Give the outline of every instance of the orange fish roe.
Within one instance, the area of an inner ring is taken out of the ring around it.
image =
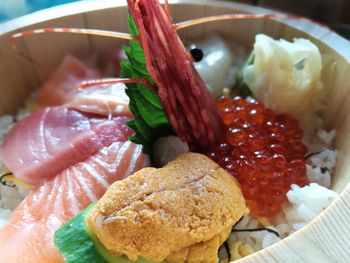
[[[303,131],[299,126],[298,121],[288,116],[275,114],[272,110],[264,108],[263,105],[253,100],[248,102],[240,97],[231,98],[223,97],[218,100],[217,105],[221,115],[222,120],[225,126],[224,130],[225,134],[222,142],[216,146],[215,150],[210,154],[213,160],[228,170],[231,174],[235,176],[241,185],[242,190],[252,214],[256,216],[262,216],[271,217],[279,213],[286,202],[286,193],[290,188],[291,184],[296,184],[302,186],[308,184],[304,156],[307,152],[307,148],[301,141],[303,135]]]

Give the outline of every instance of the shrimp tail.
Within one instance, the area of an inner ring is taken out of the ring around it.
[[[145,54],[147,68],[151,75],[157,87],[157,93],[167,114],[174,131],[181,139],[189,144],[191,150],[206,153],[213,147],[218,140],[221,132],[221,122],[215,101],[210,94],[205,84],[193,66],[191,58],[183,44],[174,27],[170,16],[162,7],[158,0],[128,0],[129,10],[140,32],[138,39],[144,50]]]

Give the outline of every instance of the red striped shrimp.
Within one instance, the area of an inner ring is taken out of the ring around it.
[[[221,134],[221,122],[216,108],[214,99],[210,94],[206,85],[193,66],[193,60],[175,31],[196,25],[216,21],[245,19],[282,18],[304,20],[310,22],[310,20],[290,15],[278,14],[229,14],[200,18],[173,24],[167,0],[162,8],[158,0],[141,1],[128,0],[129,10],[140,31],[140,35],[137,39],[144,49],[147,64],[147,68],[155,82],[155,86],[147,85],[151,90],[157,93],[166,112],[175,133],[184,141],[189,144],[191,150],[206,153],[214,146]],[[48,33],[62,33],[85,34],[131,40],[133,36],[126,33],[103,30],[72,28],[45,28],[26,31],[12,35],[10,44],[22,55],[28,57],[16,48],[15,42],[16,38],[37,34]],[[104,83],[104,80],[95,80],[92,84]],[[116,83],[124,80],[115,79]]]
[[[105,84],[120,83],[142,82],[152,91],[157,93],[168,116],[174,131],[181,139],[189,144],[191,150],[207,153],[220,141],[221,132],[221,121],[214,99],[192,64],[193,60],[182,43],[176,31],[193,25],[214,21],[233,19],[250,19],[283,17],[279,15],[267,14],[256,15],[250,14],[231,14],[204,18],[173,24],[167,1],[164,10],[157,0],[128,0],[129,9],[140,31],[140,35],[137,39],[144,49],[147,67],[156,85],[150,84],[146,79],[104,79],[86,82],[81,84],[81,88]],[[28,262],[62,262],[63,260],[53,244],[52,235],[60,224],[76,214],[90,202],[88,187],[78,191],[77,186],[79,182],[72,181],[72,176],[67,172],[67,178],[57,176],[51,181],[32,192],[31,197],[18,208],[10,221],[10,225],[6,229],[6,235],[2,232],[1,239],[0,262],[16,262],[25,256]],[[139,148],[128,141],[115,144],[116,148],[110,147],[108,152],[102,152],[90,159],[91,167],[97,168],[94,160],[103,158],[98,164],[103,164],[110,170],[102,176],[107,176],[115,181],[114,174],[122,174],[117,169],[122,169],[128,173],[138,166],[144,166],[144,159]],[[56,28],[49,28],[45,29],[38,29],[15,34],[11,38],[11,44],[16,50],[15,38],[44,33],[62,33],[89,34],[124,39],[133,39],[130,34],[103,30]],[[77,194],[77,199],[84,199],[80,206],[66,214],[64,208],[70,208],[71,200],[61,193],[68,191]],[[126,167],[116,166],[111,172],[108,160],[118,160],[127,157]],[[30,229],[25,219],[31,219],[30,213],[41,220],[40,225],[33,221]],[[86,164],[78,164],[74,169],[85,170],[88,174],[91,169],[86,169]],[[98,197],[103,194],[110,181],[102,185]],[[91,176],[80,173],[82,180],[89,180]],[[27,56],[17,49],[20,55]],[[62,184],[61,180],[66,180],[66,184]],[[47,212],[43,216],[42,208]],[[23,222],[19,228],[17,222]],[[41,235],[32,235],[34,231]],[[19,251],[18,244],[22,246]],[[120,152],[120,147],[125,150]],[[94,177],[98,181],[102,181]],[[87,184],[83,181],[83,185]]]

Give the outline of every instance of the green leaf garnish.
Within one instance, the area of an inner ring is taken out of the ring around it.
[[[135,131],[135,135],[131,136],[129,140],[135,143],[144,145],[143,146],[144,153],[151,154],[152,150],[152,144],[158,137],[173,134],[170,123],[161,103],[159,97],[143,84],[139,83],[135,84],[127,84],[126,94],[130,97],[129,108],[133,114],[134,118],[126,123],[128,126]],[[121,78],[145,78],[152,84],[154,84],[150,74],[147,69],[146,65],[146,61],[143,48],[141,46],[136,40],[132,39],[129,46],[124,49],[125,53],[128,57],[128,61],[121,61]],[[139,32],[135,23],[129,14],[128,20],[129,28],[131,35],[138,35]]]

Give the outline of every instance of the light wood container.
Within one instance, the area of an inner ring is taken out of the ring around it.
[[[181,32],[182,36],[200,37],[212,30],[220,31],[239,41],[251,49],[256,33],[264,33],[276,38],[292,39],[296,37],[310,38],[328,58],[323,71],[323,78],[328,94],[325,109],[323,115],[328,129],[337,129],[335,146],[339,153],[336,171],[333,181],[333,189],[341,195],[330,207],[304,228],[280,242],[270,247],[236,262],[244,263],[263,262],[305,262],[309,263],[334,262],[350,262],[350,187],[348,183],[350,179],[350,43],[324,27],[303,21],[277,19],[271,20],[261,19],[256,20],[225,21],[205,24],[186,29]],[[79,2],[38,12],[0,25],[0,114],[13,113],[22,105],[26,97],[42,83],[67,53],[72,53],[80,57],[85,57],[96,51],[106,57],[114,50],[126,43],[119,40],[81,35],[63,34],[42,34],[19,39],[17,43],[19,48],[41,65],[35,65],[20,57],[10,46],[9,38],[11,34],[29,29],[48,27],[76,27],[113,30],[127,32],[127,11],[125,1],[111,0]],[[219,1],[175,0],[170,7],[175,22],[218,14],[247,12],[256,13],[268,13],[272,11],[246,5]]]

